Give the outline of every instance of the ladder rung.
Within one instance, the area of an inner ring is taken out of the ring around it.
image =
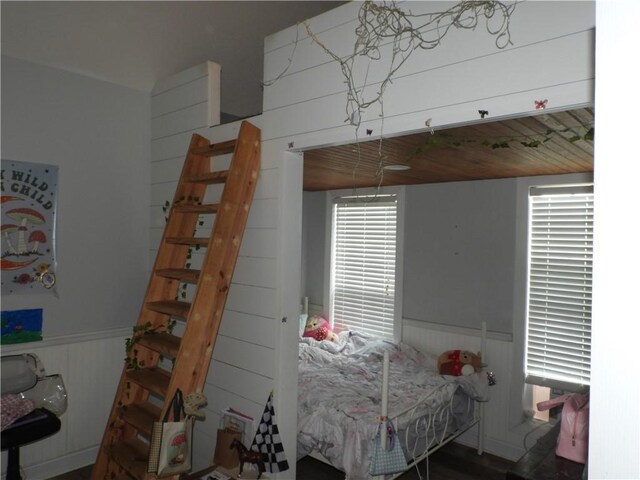
[[[206,185],[225,183],[228,177],[229,171],[225,170],[223,171],[209,172],[204,174],[188,176],[185,176],[184,179],[186,182],[208,184]]]
[[[138,479],[143,478],[147,475],[148,455],[149,445],[142,441],[136,438],[132,438],[121,442],[115,443],[112,448],[111,453],[113,460],[123,468],[133,477]]]
[[[167,243],[174,244],[184,245],[203,246],[208,246],[209,241],[208,237],[169,237],[165,239]]]
[[[190,303],[174,300],[163,301],[147,302],[146,305],[149,309],[159,313],[162,313],[182,318],[182,319],[186,320],[188,316],[189,311],[191,307]]]
[[[201,214],[212,213],[217,213],[219,208],[219,204],[204,204],[202,205],[177,205],[173,207],[173,212],[186,213],[197,213]]]
[[[180,346],[181,338],[166,332],[160,333],[151,333],[144,335],[138,340],[138,344],[149,349],[159,353],[160,354],[172,358],[176,357]]]
[[[143,368],[141,369],[128,371],[127,374],[128,379],[146,389],[165,398],[171,376],[170,373],[159,368]]]
[[[179,280],[179,281],[189,283],[196,284],[198,281],[200,273],[200,270],[190,269],[160,269],[155,272],[161,276],[167,278]]]
[[[209,157],[233,153],[235,148],[236,143],[236,139],[209,145],[208,146],[195,148],[192,149],[191,153],[196,155],[209,156]]]
[[[134,427],[139,432],[150,438],[153,425],[154,422],[159,420],[162,412],[161,408],[148,402],[141,403],[131,404],[120,407],[120,415],[121,419]]]

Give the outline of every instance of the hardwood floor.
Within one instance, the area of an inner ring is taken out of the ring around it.
[[[479,457],[474,449],[455,443],[451,443],[432,455],[429,461],[429,476],[426,475],[425,461],[420,464],[420,471],[423,480],[504,480],[508,470],[513,466],[513,462],[486,453]],[[338,470],[322,462],[310,457],[306,457],[297,462],[297,473],[296,480],[344,480],[344,474]],[[91,471],[91,465],[50,479],[48,480],[89,480]],[[421,480],[415,468],[400,477],[400,480]]]
[[[51,477],[49,480],[90,480],[92,468],[92,464],[87,466],[55,477]]]
[[[434,453],[429,460],[429,476],[426,475],[426,465],[424,461],[419,465],[422,478],[414,468],[402,475],[399,480],[456,480],[504,480],[508,470],[513,466],[514,462],[486,453],[479,457],[474,449],[455,443],[451,443]],[[297,473],[296,480],[344,480],[344,474],[338,470],[322,462],[306,456],[297,463]]]

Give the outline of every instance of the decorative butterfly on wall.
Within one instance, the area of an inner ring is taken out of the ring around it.
[[[537,110],[545,109],[547,105],[548,100],[546,99],[542,100],[535,100],[534,102],[536,111]]]

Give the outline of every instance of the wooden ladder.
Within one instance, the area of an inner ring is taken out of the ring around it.
[[[192,392],[202,392],[214,347],[260,168],[260,129],[243,120],[237,140],[213,144],[200,135],[193,135],[178,184],[129,351],[92,473],[92,480],[131,478],[138,479],[154,479],[154,475],[147,473],[148,442],[153,422],[162,419],[177,388],[186,395]],[[219,204],[202,204],[208,185],[225,183]],[[210,157],[233,153],[229,170],[212,171]],[[196,237],[196,231],[206,215],[215,215],[210,237]],[[191,250],[206,247],[200,270],[189,269]],[[195,284],[191,302],[181,300],[184,284]],[[176,319],[185,321],[182,337],[172,333]]]

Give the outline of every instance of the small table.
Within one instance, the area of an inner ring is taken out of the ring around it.
[[[523,455],[514,466],[506,475],[506,480],[582,480],[585,465],[560,457],[555,454],[555,450],[557,439],[560,429],[560,422],[558,422],[550,431],[539,439],[534,446]]]

